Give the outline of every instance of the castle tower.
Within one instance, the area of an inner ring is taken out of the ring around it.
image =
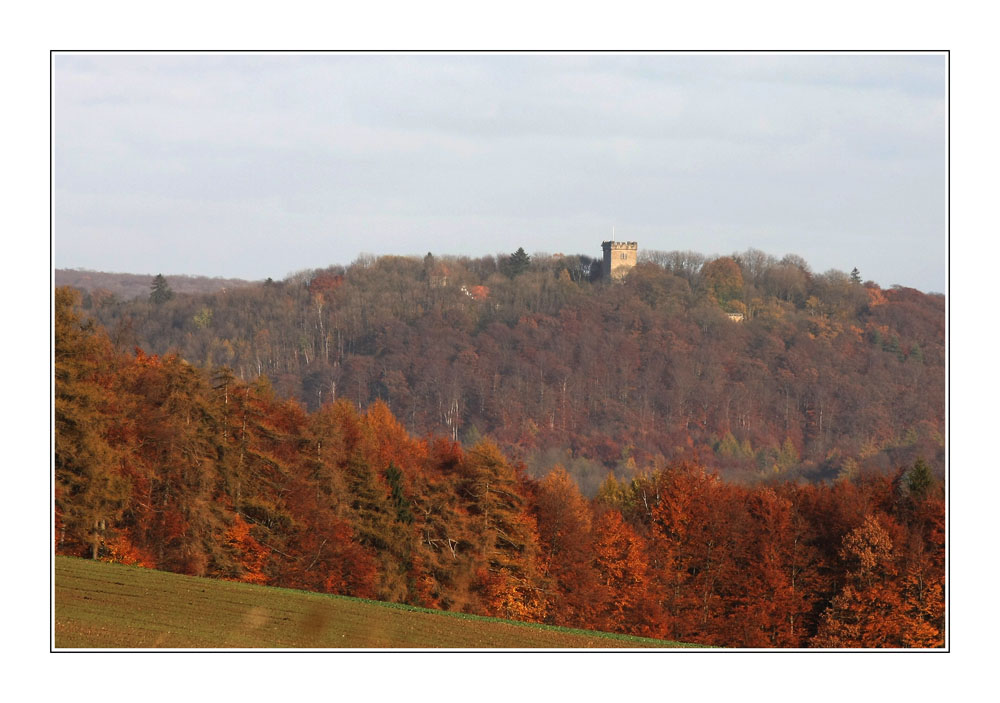
[[[628,242],[606,241],[602,243],[603,253],[603,274],[604,278],[621,279],[637,264],[637,242]]]

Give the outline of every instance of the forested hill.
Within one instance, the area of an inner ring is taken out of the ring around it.
[[[84,292],[99,303],[129,300],[140,298],[147,299],[150,293],[153,276],[129,273],[115,273],[94,271],[83,269],[54,269],[54,283],[56,287],[69,286]],[[189,294],[214,293],[242,286],[253,285],[249,280],[185,275],[170,277],[170,286],[174,293]]]
[[[298,398],[311,410],[336,399],[348,399],[363,408],[380,398],[414,434],[444,434],[471,446],[487,435],[540,476],[558,462],[591,494],[610,468],[621,476],[682,459],[695,460],[735,480],[804,478],[818,481],[870,469],[888,471],[923,457],[937,473],[944,465],[945,352],[945,296],[896,287],[887,290],[843,272],[814,273],[800,257],[775,258],[754,250],[712,260],[690,252],[640,252],[640,262],[621,283],[599,279],[600,264],[586,256],[484,257],[363,257],[350,266],[303,272],[283,280],[199,295],[163,295],[130,301],[85,296],[83,305],[106,326],[119,350],[174,351],[194,365],[230,368],[245,381],[264,374],[280,395]]]
[[[884,475],[861,470],[858,476],[819,485],[788,481],[750,486],[720,480],[716,473],[694,463],[679,462],[620,481],[608,476],[592,500],[584,497],[568,473],[558,466],[536,481],[488,439],[467,448],[445,437],[414,438],[380,400],[360,412],[346,396],[307,414],[299,402],[276,397],[265,378],[241,383],[229,369],[202,370],[171,354],[161,357],[115,350],[105,331],[81,314],[75,293],[63,287],[54,293],[54,366],[53,547],[62,554],[259,584],[355,596],[481,615],[728,647],[942,647],[945,643],[945,488],[922,460]]]

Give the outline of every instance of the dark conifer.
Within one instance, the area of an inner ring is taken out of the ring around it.
[[[161,274],[157,274],[151,285],[150,301],[158,305],[168,301],[173,298],[173,292],[170,288],[165,277]]]

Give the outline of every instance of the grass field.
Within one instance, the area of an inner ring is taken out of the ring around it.
[[[257,648],[360,649],[365,648],[444,649],[617,648],[684,647],[680,643],[528,624],[299,591],[200,578],[67,557],[55,557],[54,643],[56,648]]]

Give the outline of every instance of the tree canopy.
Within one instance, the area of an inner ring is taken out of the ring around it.
[[[264,378],[242,380],[228,368],[201,369],[172,354],[116,351],[105,330],[88,318],[72,290],[56,291],[55,552],[197,575],[401,602],[441,609],[733,647],[942,647],[944,640],[944,485],[921,460],[884,474],[868,470],[822,485],[783,481],[752,485],[724,482],[715,471],[695,462],[641,463],[624,479],[608,475],[594,499],[585,498],[565,470],[556,464],[538,481],[489,438],[465,448],[447,435],[413,435],[382,400],[361,409],[347,396],[308,412],[298,401],[281,398]]]
[[[936,475],[944,468],[944,298],[909,289],[857,284],[844,272],[814,273],[798,256],[776,258],[751,250],[713,260],[691,252],[640,252],[640,261],[621,284],[605,285],[589,280],[596,260],[582,255],[535,255],[516,279],[506,276],[510,257],[369,257],[350,266],[300,272],[281,281],[198,295],[177,295],[162,304],[89,295],[83,306],[105,325],[118,349],[138,346],[160,356],[173,350],[191,363],[206,368],[230,367],[243,382],[265,375],[279,397],[299,399],[310,410],[344,397],[362,408],[380,399],[414,432],[446,435],[471,447],[486,435],[538,475],[558,461],[591,496],[610,469],[621,478],[645,463],[696,460],[732,479],[752,482],[795,477],[817,482],[869,468],[883,473],[922,456]],[[729,313],[742,313],[742,322],[732,322]]]

